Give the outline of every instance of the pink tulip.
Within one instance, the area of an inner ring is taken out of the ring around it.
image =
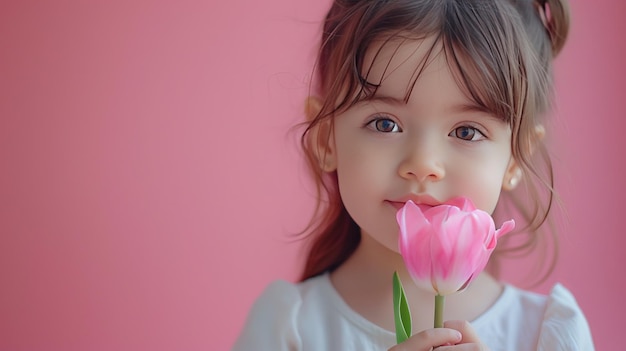
[[[407,268],[416,285],[431,291],[438,295],[447,295],[463,289],[484,269],[499,237],[511,231],[515,225],[513,219],[506,222],[497,231],[492,217],[482,210],[477,210],[468,198],[456,198],[446,204],[429,208],[424,211],[410,200],[397,212],[397,220],[400,227],[399,248]]]

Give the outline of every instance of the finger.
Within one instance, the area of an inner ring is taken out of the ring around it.
[[[471,343],[481,343],[481,341],[474,329],[468,321],[456,320],[452,320],[444,322],[444,327],[447,328],[453,329],[461,333],[462,337],[460,344]]]
[[[438,346],[448,344],[456,344],[460,342],[462,338],[462,336],[460,332],[456,330],[448,328],[435,328],[431,329],[425,330],[414,335],[404,342],[389,349],[389,351],[427,351]]]
[[[433,351],[489,351],[486,347],[485,345],[476,343],[468,343],[464,344],[459,344],[452,346],[444,346],[435,348]]]

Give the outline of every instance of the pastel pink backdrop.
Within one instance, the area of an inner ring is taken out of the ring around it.
[[[297,134],[288,132],[300,119],[320,21],[329,1],[251,0],[227,1],[71,1],[60,2],[26,1],[2,3],[0,13],[0,350],[227,350],[231,346],[254,299],[272,279],[296,279],[300,261],[299,244],[290,236],[307,222],[312,200],[297,149]],[[626,120],[623,116],[626,44],[623,40],[625,1],[574,1],[571,40],[557,63],[558,108],[552,127],[558,186],[569,218],[563,225],[560,264],[549,281],[535,289],[544,292],[557,280],[572,290],[588,317],[599,351],[621,343],[621,319],[626,315],[623,249],[626,245],[623,227],[626,169]],[[515,261],[506,268],[508,280],[518,282],[527,263]]]

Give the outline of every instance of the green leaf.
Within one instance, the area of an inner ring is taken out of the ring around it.
[[[403,342],[411,336],[412,328],[411,314],[402,284],[396,271],[394,272],[393,279],[394,314],[397,344],[399,344]]]

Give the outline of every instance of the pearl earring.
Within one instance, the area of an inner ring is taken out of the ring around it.
[[[516,186],[520,180],[522,176],[522,172],[520,168],[516,169],[514,174],[511,177],[508,182],[510,187],[512,188]]]

